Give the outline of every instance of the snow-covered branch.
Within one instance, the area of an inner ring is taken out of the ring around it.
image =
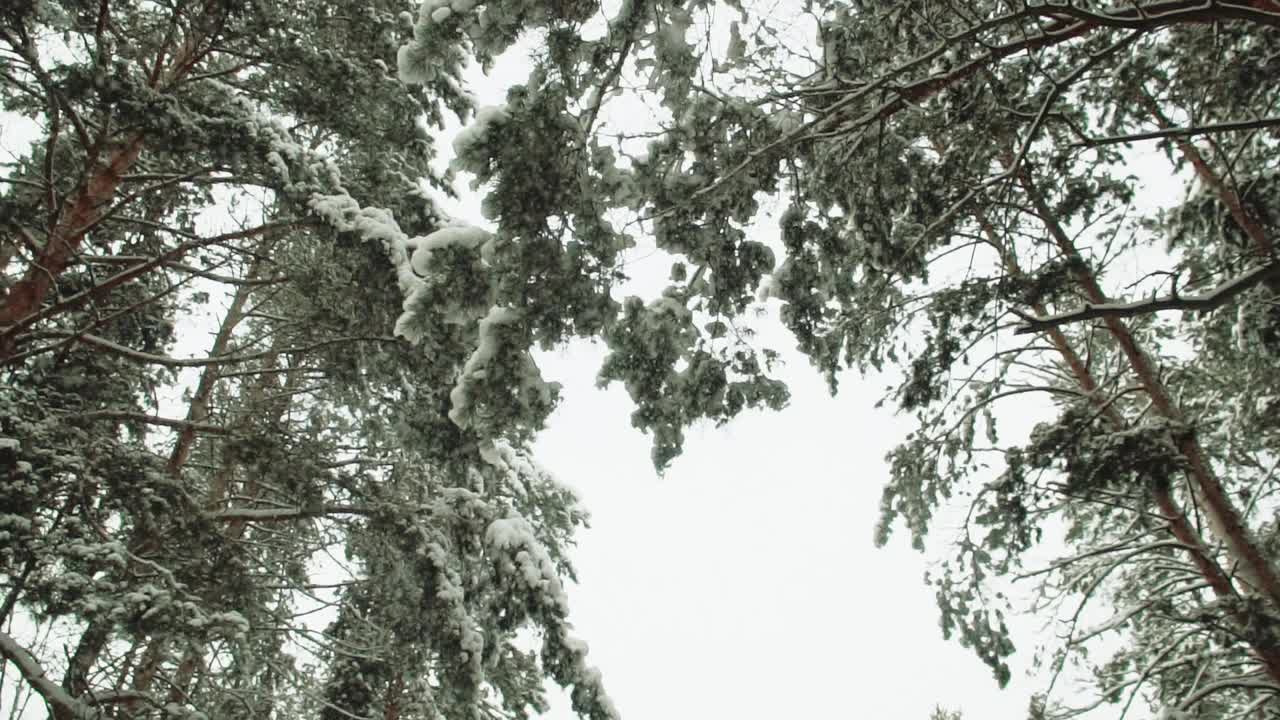
[[[119,344],[102,337],[87,333],[57,332],[40,333],[42,337],[64,338],[62,342],[77,341],[93,346],[111,353],[145,363],[170,367],[200,367],[208,365],[240,363],[266,358],[275,355],[285,355],[306,353],[329,345],[359,342],[399,343],[399,338],[372,336],[354,336],[334,338],[306,345],[280,350],[275,349],[241,354],[231,354],[200,358],[179,358],[140,351]],[[52,349],[52,347],[44,347],[15,356],[10,363]]]
[[[97,714],[48,677],[42,665],[11,636],[0,630],[0,655],[17,667],[27,684],[41,696],[52,711],[52,717],[62,720],[79,719],[89,720]]]
[[[377,511],[373,508],[365,506],[345,505],[322,505],[311,507],[285,508],[236,508],[212,513],[208,515],[212,520],[224,521],[277,522],[333,515],[350,515],[373,516]]]
[[[1181,710],[1189,709],[1212,694],[1229,689],[1237,689],[1252,690],[1269,693],[1273,695],[1280,694],[1280,689],[1273,683],[1256,676],[1242,676],[1234,678],[1229,678],[1209,683],[1203,686],[1183,699],[1180,705]]]
[[[1039,332],[1065,324],[1106,317],[1121,318],[1147,314],[1166,310],[1205,311],[1216,309],[1238,295],[1269,279],[1280,278],[1280,263],[1272,262],[1257,267],[1222,284],[1205,293],[1183,296],[1175,294],[1138,301],[1095,304],[1088,303],[1078,310],[1049,316],[1038,317],[1014,310],[1025,322],[1014,331],[1018,334],[1026,334]]]

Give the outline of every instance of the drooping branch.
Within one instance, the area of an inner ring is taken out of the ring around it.
[[[1066,324],[1101,318],[1123,318],[1149,314],[1166,310],[1207,311],[1220,307],[1242,293],[1272,278],[1280,277],[1280,263],[1272,262],[1260,266],[1221,284],[1207,292],[1186,296],[1175,294],[1138,301],[1123,302],[1087,303],[1078,310],[1054,315],[1038,316],[1015,310],[1012,311],[1026,322],[1015,330],[1015,334],[1027,334],[1039,332]]]

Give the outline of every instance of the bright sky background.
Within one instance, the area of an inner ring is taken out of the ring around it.
[[[942,640],[932,593],[922,581],[926,560],[900,540],[879,551],[870,542],[886,472],[882,456],[908,428],[908,421],[873,407],[883,383],[849,378],[835,400],[800,358],[791,359],[792,406],[780,413],[752,412],[722,428],[701,427],[690,434],[685,453],[662,478],[656,476],[649,461],[649,439],[629,426],[630,401],[620,387],[598,392],[591,382],[601,351],[586,344],[540,359],[546,376],[565,381],[564,402],[537,443],[535,457],[580,492],[594,522],[574,554],[581,582],[569,589],[574,621],[623,716],[635,720],[721,717],[745,720],[808,717],[927,718],[935,704],[964,709],[967,718],[1023,718],[1034,682],[999,692],[989,671],[966,649]],[[573,718],[564,701],[548,718]]]
[[[1001,692],[989,670],[971,651],[942,638],[934,595],[923,579],[929,557],[911,550],[901,534],[884,550],[871,543],[882,490],[888,476],[884,456],[913,426],[912,420],[875,407],[889,381],[846,374],[834,399],[774,315],[758,323],[762,345],[783,351],[793,402],[782,412],[749,412],[724,427],[698,426],[687,435],[684,453],[661,478],[652,468],[649,437],[630,427],[632,404],[621,385],[598,390],[595,381],[604,347],[583,342],[537,358],[545,378],[563,383],[562,402],[535,446],[534,458],[579,493],[592,518],[592,528],[580,533],[574,557],[580,582],[569,587],[572,618],[623,717],[632,720],[716,718],[760,720],[795,717],[925,720],[936,705],[964,711],[966,719],[1025,718],[1031,693],[1044,690],[1042,679],[1023,677],[1031,662],[1032,641],[1013,661],[1014,682]],[[486,77],[475,71],[467,77],[481,105],[501,104],[508,86],[524,81],[528,67],[514,50]],[[467,175],[459,185],[462,201],[441,203],[461,221],[485,225]],[[650,271],[641,260],[627,270],[634,276],[665,276],[670,264],[653,256]],[[548,720],[575,719],[566,696],[559,695]],[[776,221],[763,222],[760,240],[776,240]],[[943,546],[957,528],[943,522],[935,534]],[[437,142],[443,160],[452,155],[447,134]],[[1018,418],[1008,417],[1005,430],[1014,433]]]
[[[574,557],[580,582],[568,588],[574,624],[592,649],[588,660],[602,670],[609,693],[627,720],[764,719],[795,717],[926,720],[936,705],[963,712],[966,720],[1025,719],[1031,694],[1047,690],[1050,669],[1033,667],[1035,644],[1055,629],[1041,617],[1010,618],[1018,651],[1010,660],[1014,678],[1004,691],[970,649],[942,638],[933,591],[924,582],[925,570],[948,553],[959,526],[942,519],[934,525],[928,554],[912,551],[901,531],[885,549],[874,548],[872,536],[888,471],[884,456],[915,424],[876,404],[890,380],[845,373],[835,399],[776,319],[776,309],[758,324],[762,345],[783,351],[793,402],[782,412],[749,412],[724,427],[701,426],[688,433],[683,454],[661,478],[652,469],[649,438],[630,426],[631,402],[620,385],[600,390],[594,380],[605,350],[584,342],[537,358],[545,377],[563,383],[562,402],[535,446],[535,459],[580,493],[593,527],[580,533]],[[1183,185],[1153,146],[1132,154],[1129,169],[1148,180],[1133,211],[1150,214],[1178,193]],[[474,70],[467,78],[481,105],[502,104],[507,87],[528,75],[520,52],[512,50],[487,77]],[[1014,440],[1050,412],[1046,397],[1036,394],[1003,404],[1000,416],[1002,439]],[[486,226],[465,176],[459,202],[442,204],[460,220]],[[649,274],[661,281],[669,265],[655,256],[652,270],[629,265],[633,277]],[[559,695],[548,720],[575,719],[565,695]],[[1084,702],[1071,694],[1066,672],[1052,698]],[[764,221],[757,240],[776,241],[776,221]],[[1117,709],[1105,705],[1084,718],[1111,718]],[[437,145],[444,160],[452,155],[447,132]],[[1012,587],[1025,594],[1035,589],[1026,581]],[[1146,717],[1140,701],[1129,717]]]

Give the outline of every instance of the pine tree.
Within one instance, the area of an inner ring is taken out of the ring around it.
[[[572,495],[531,463],[523,444],[535,427],[488,413],[481,432],[450,419],[450,394],[474,349],[467,335],[428,348],[394,336],[402,305],[421,286],[404,249],[449,223],[424,193],[448,191],[447,176],[432,171],[432,133],[447,111],[468,114],[471,103],[450,78],[406,88],[392,69],[409,29],[397,3],[208,2],[165,4],[123,1],[12,3],[0,10],[0,107],[36,139],[0,179],[3,292],[0,296],[0,570],[5,586],[0,615],[0,656],[18,670],[15,690],[33,690],[55,718],[324,716],[354,712],[394,717],[524,717],[543,706],[546,678],[570,687],[583,717],[616,716],[567,619],[568,544],[585,518]],[[362,668],[363,698],[341,689],[353,666]],[[61,642],[33,642],[54,626]]]

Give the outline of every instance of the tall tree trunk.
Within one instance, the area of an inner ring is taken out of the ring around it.
[[[1259,253],[1268,256],[1275,256],[1275,246],[1261,225],[1245,206],[1238,193],[1230,187],[1212,167],[1190,140],[1185,137],[1175,136],[1173,140],[1180,153],[1191,163],[1198,177],[1219,199],[1228,210],[1233,220],[1249,239]],[[1161,129],[1168,129],[1173,126],[1169,119],[1163,112],[1155,98],[1143,89],[1139,94],[1145,108]],[[1273,290],[1280,291],[1280,287],[1275,284],[1280,280],[1271,279],[1269,285]]]
[[[207,420],[219,373],[225,368],[219,363],[211,363],[203,368],[194,394],[188,405],[186,416],[188,423],[180,431],[166,465],[167,472],[175,478],[179,477],[189,458],[196,439],[195,424]],[[94,620],[83,632],[64,676],[63,686],[77,698],[90,690],[87,682],[88,674],[104,649],[110,634],[110,622],[106,620]],[[214,339],[209,355],[215,357],[227,354],[236,329],[243,320],[245,308],[254,286],[249,283],[237,286]],[[135,671],[133,684],[135,691],[149,686],[163,658],[163,653],[157,652],[166,640],[159,637],[141,641],[144,648]],[[135,554],[144,555],[154,551],[163,541],[162,537],[134,537],[129,541]],[[256,255],[245,277],[253,279],[261,264],[260,255]]]
[[[104,217],[117,193],[124,176],[137,162],[146,144],[146,136],[139,131],[113,141],[107,133],[111,125],[104,121],[102,134],[89,145],[87,136],[82,140],[89,165],[82,180],[63,210],[50,220],[45,242],[23,277],[0,298],[0,328],[17,324],[39,310],[50,290],[84,242],[87,235]],[[170,55],[169,48],[162,48],[157,54],[149,82],[152,90],[160,90],[162,82],[179,80],[192,70],[210,49],[204,45],[209,38],[194,34],[180,46],[166,69],[164,59]],[[219,3],[206,3],[201,12],[209,21],[230,11],[227,7],[218,8]],[[12,356],[15,349],[15,337],[9,336],[0,342],[0,363]],[[99,57],[100,67],[108,68],[111,58]],[[31,48],[31,63],[38,63]],[[98,52],[104,52],[104,46],[99,45]]]
[[[189,458],[196,435],[194,424],[208,420],[209,406],[223,367],[221,363],[210,363],[203,368],[195,391],[189,404],[186,419],[189,424],[181,430],[169,458],[167,469],[171,475],[177,476]],[[255,287],[250,282],[236,286],[231,302],[216,335],[208,356],[216,358],[227,354],[235,331],[244,318],[245,307]],[[267,239],[260,243],[244,279],[250,281],[257,279],[261,267],[263,254],[271,246],[271,240]]]
[[[1193,489],[1215,536],[1226,546],[1228,553],[1238,565],[1241,577],[1252,590],[1268,599],[1274,609],[1280,612],[1280,578],[1272,564],[1261,551],[1213,469],[1192,427],[1188,426],[1150,358],[1141,348],[1122,319],[1106,315],[1102,321],[1122,352],[1157,413],[1166,419],[1183,427],[1175,439],[1179,451],[1186,462]],[[1060,251],[1076,268],[1075,279],[1090,303],[1105,304],[1109,300],[1093,274],[1087,269],[1073,242],[1049,207],[1029,173],[1022,169],[1017,175],[1041,220]]]
[[[1156,483],[1151,489],[1151,494],[1163,520],[1167,523],[1170,534],[1183,546],[1202,577],[1219,599],[1229,599],[1238,596],[1230,578],[1214,560],[1202,537],[1193,526],[1166,484]],[[1115,405],[1100,395],[1098,383],[1084,361],[1060,328],[1051,326],[1045,332],[1082,392],[1099,410],[1113,428],[1122,430],[1127,424]],[[1271,679],[1280,684],[1280,648],[1274,643],[1252,637],[1246,633],[1252,650]],[[1024,278],[1025,274],[1015,255],[999,238],[993,226],[985,216],[978,216],[984,233],[1000,255],[1006,272],[1014,278]],[[1030,305],[1036,317],[1046,317],[1050,314],[1045,304],[1037,302]],[[1249,626],[1249,619],[1240,613],[1232,613],[1233,619],[1242,629]]]
[[[86,179],[71,200],[68,212],[49,230],[45,244],[23,278],[11,288],[0,307],[0,326],[14,324],[38,310],[56,279],[63,271],[83,242],[87,232],[100,220],[114,197],[124,175],[136,162],[143,148],[144,143],[142,134],[135,134],[107,152],[105,158],[90,168]],[[11,348],[0,348],[0,361],[13,352]]]

